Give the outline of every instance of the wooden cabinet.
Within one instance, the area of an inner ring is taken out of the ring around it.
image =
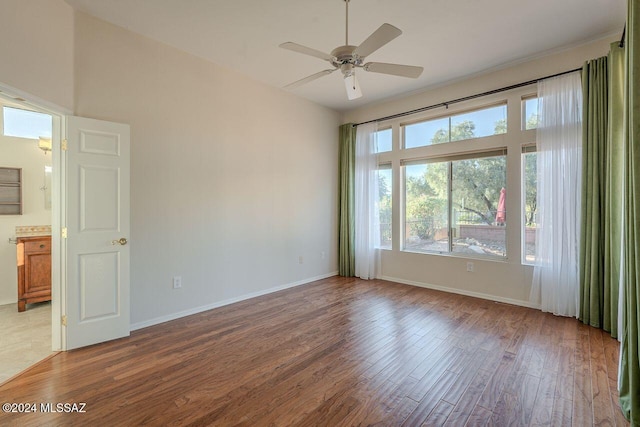
[[[51,236],[38,236],[36,237],[17,237],[17,260],[18,282],[18,312],[25,311],[26,304],[47,301],[51,300]]]
[[[18,168],[12,168],[0,167],[0,215],[22,215],[22,170]]]

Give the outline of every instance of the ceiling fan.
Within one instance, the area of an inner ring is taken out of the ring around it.
[[[348,99],[352,100],[361,97],[362,93],[356,78],[355,71],[357,67],[369,72],[379,73],[404,77],[415,78],[420,77],[424,67],[376,62],[364,62],[366,57],[402,34],[401,30],[387,23],[383,24],[358,46],[349,45],[348,38],[348,10],[349,0],[344,0],[346,8],[346,18],[345,45],[337,47],[329,54],[292,42],[282,43],[279,47],[300,53],[312,56],[328,61],[334,68],[324,70],[289,84],[284,88],[292,88],[300,86],[340,69],[344,77]]]

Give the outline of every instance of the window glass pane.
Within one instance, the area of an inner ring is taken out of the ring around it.
[[[524,127],[525,130],[536,129],[538,121],[538,113],[537,115],[538,107],[538,97],[534,98],[530,98],[523,101]]]
[[[392,128],[383,130],[377,132],[377,153],[392,151]]]
[[[522,179],[523,183],[524,201],[523,211],[524,215],[523,246],[523,263],[531,263],[535,262],[536,237],[537,217],[537,152],[522,153],[524,163],[523,172],[524,175]]]
[[[475,159],[452,161],[452,249],[454,253],[460,253],[504,257],[506,253],[506,156],[497,156]]]
[[[412,148],[429,145],[475,138],[507,133],[507,108],[506,104],[442,118],[431,120],[404,126],[404,148]]]
[[[4,136],[9,136],[36,139],[40,137],[46,137],[50,138],[52,135],[52,117],[46,114],[9,107],[3,107],[4,131]]]
[[[386,249],[392,249],[392,171],[389,165],[385,165],[380,167],[378,171],[379,197],[379,211],[380,233],[380,247]]]
[[[448,252],[448,177],[448,163],[444,162],[405,166],[405,234],[404,250],[421,251]]]
[[[447,116],[446,118],[436,119],[404,126],[404,148],[412,148],[434,144],[445,142],[449,142],[449,119]]]
[[[453,116],[451,118],[451,141],[455,141],[487,136],[506,133],[506,124],[507,108],[505,104],[493,107]]]

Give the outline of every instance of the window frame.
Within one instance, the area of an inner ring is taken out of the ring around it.
[[[395,259],[409,253],[428,257],[437,256],[472,260],[480,258],[482,262],[502,263],[523,267],[522,259],[521,162],[521,145],[535,141],[536,130],[521,130],[522,99],[536,94],[536,85],[527,86],[476,98],[471,96],[468,100],[447,106],[443,105],[408,115],[389,118],[378,123],[378,129],[392,128],[392,151],[377,154],[379,164],[392,163],[392,249],[385,256]],[[469,154],[506,148],[508,152],[507,157],[507,175],[506,186],[508,193],[506,205],[509,217],[505,229],[506,240],[505,249],[506,257],[483,256],[478,257],[473,254],[458,253],[416,252],[404,249],[405,179],[404,169],[400,164],[413,160],[444,158],[460,154]],[[507,104],[507,132],[490,136],[405,149],[404,144],[404,129],[405,125],[481,109],[502,104]],[[360,117],[360,120],[367,120],[369,117]]]

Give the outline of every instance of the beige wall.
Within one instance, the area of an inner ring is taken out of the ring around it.
[[[15,238],[15,226],[51,225],[51,209],[45,209],[44,200],[44,194],[41,189],[44,185],[44,165],[51,165],[51,153],[44,154],[37,146],[37,140],[14,137],[7,137],[3,135],[3,116],[1,112],[2,103],[0,103],[0,167],[9,167],[22,168],[23,190],[23,215],[0,215],[0,305],[8,304],[17,302],[16,246],[7,242],[9,238]]]
[[[73,111],[73,33],[73,9],[62,0],[2,0],[0,19],[0,40],[0,84],[23,91],[46,102]]]
[[[337,270],[337,204],[338,114],[282,91],[251,80],[231,71],[78,12],[76,19],[75,76],[75,103],[77,115],[131,124],[132,145],[131,182],[132,229],[131,234],[131,318],[135,327],[218,303],[330,274]],[[183,289],[172,290],[172,276],[183,276]]]
[[[521,264],[520,251],[521,240],[519,215],[508,215],[507,242],[507,260],[472,259],[453,256],[403,252],[401,248],[400,239],[396,237],[393,250],[382,250],[382,277],[392,280],[529,306],[529,296],[533,267]],[[411,110],[531,80],[582,66],[583,61],[607,54],[611,38],[586,44],[465,80],[412,95],[352,111],[343,115],[343,123],[357,123]],[[520,212],[520,153],[522,144],[535,141],[535,131],[520,132],[520,100],[522,96],[535,92],[535,85],[450,107],[448,114],[494,102],[508,102],[508,134],[455,143],[455,150],[469,151],[508,147],[507,166],[507,212]],[[400,163],[406,154],[397,152],[385,155],[383,161],[395,164],[394,187],[396,194],[400,193]],[[427,156],[444,153],[451,148],[444,144],[414,150]],[[444,109],[395,120],[395,125],[398,129],[401,122],[445,114]],[[399,217],[401,219],[400,201],[397,197],[394,202],[394,234],[400,235]],[[467,272],[468,261],[474,262],[474,272]]]

